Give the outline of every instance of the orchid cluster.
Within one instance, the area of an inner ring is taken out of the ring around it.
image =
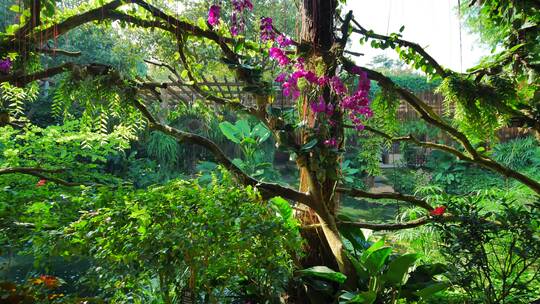
[[[260,21],[260,37],[261,41],[265,42],[268,41],[274,41],[276,37],[275,36],[275,32],[273,28],[273,22],[272,18],[266,17],[262,17]]]
[[[302,78],[304,79],[315,88],[320,87],[329,86],[340,101],[339,105],[342,111],[347,111],[352,122],[357,130],[362,130],[364,127],[362,122],[362,118],[369,118],[373,114],[369,106],[369,98],[370,82],[366,73],[356,66],[350,71],[359,76],[359,82],[357,90],[351,95],[348,95],[348,90],[340,78],[337,76],[330,77],[326,76],[317,76],[313,71],[305,70],[303,59],[298,57],[295,62],[293,70],[290,74],[282,73],[275,78],[275,82],[281,83],[284,95],[289,96],[296,100],[300,95],[300,90],[298,86],[298,80]],[[334,104],[325,102],[320,96],[319,99],[310,103],[311,110],[315,113],[323,113],[331,117],[335,109]],[[293,62],[282,49],[276,47],[272,47],[269,52],[269,56],[278,62],[281,67],[287,67]],[[329,120],[330,124],[333,121]]]
[[[0,72],[5,73],[3,74],[8,74],[10,71],[12,64],[12,63],[10,59],[11,58],[7,58],[3,60],[0,59]]]
[[[245,26],[245,21],[244,12],[247,10],[253,10],[253,5],[251,0],[231,0],[233,11],[231,15],[231,26],[230,31],[232,36],[237,36],[240,32],[244,30]],[[207,22],[212,26],[217,26],[220,20],[221,6],[220,4],[215,4],[210,7],[208,13],[208,17]]]
[[[300,57],[296,58],[289,57],[287,47],[296,44],[292,39],[276,31],[273,26],[273,20],[269,17],[261,17],[260,22],[260,41],[273,44],[269,50],[269,57],[276,61],[279,66],[285,71],[281,73],[275,78],[275,82],[280,83],[285,96],[290,97],[295,100],[300,97],[302,90],[306,93],[310,90],[314,93],[321,92],[324,87],[330,88],[335,96],[335,102],[325,101],[322,96],[309,104],[311,111],[317,115],[324,115],[329,119],[323,120],[332,127],[337,124],[332,118],[335,112],[347,114],[356,129],[364,130],[363,120],[372,116],[372,112],[369,106],[370,102],[368,96],[370,88],[370,82],[366,73],[354,65],[349,71],[359,77],[358,89],[351,95],[339,76],[318,75],[313,71],[306,69],[304,59]],[[243,11],[252,10],[253,6],[250,0],[231,0],[233,8],[231,34],[235,37],[244,27]],[[213,26],[219,24],[220,5],[211,5],[208,15],[208,23]],[[331,138],[322,142],[326,147],[337,148],[339,144],[337,139]],[[300,88],[299,79],[304,79],[309,86]]]
[[[326,102],[321,95],[317,101],[310,102],[310,108],[313,113],[326,115],[330,119],[325,120],[333,127],[335,123],[331,118],[339,105],[339,110],[343,112],[347,112],[356,130],[364,130],[362,119],[371,117],[373,114],[369,106],[369,98],[370,82],[366,73],[355,65],[350,72],[359,76],[358,87],[354,93],[349,95],[347,88],[338,76],[329,77],[324,75],[318,76],[315,72],[305,69],[303,58],[291,59],[284,50],[278,47],[272,47],[269,51],[269,55],[272,59],[276,60],[279,66],[289,68],[291,72],[289,73],[282,72],[275,78],[275,82],[282,84],[283,95],[292,97],[295,101],[300,96],[301,91],[298,85],[298,80],[304,78],[313,90],[318,90],[328,85],[339,101],[336,105],[330,102]],[[333,148],[337,148],[338,142],[335,138],[331,138],[324,141],[325,146]]]

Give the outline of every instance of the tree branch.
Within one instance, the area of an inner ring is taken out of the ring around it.
[[[363,67],[362,69],[367,73],[369,78],[378,82],[380,86],[393,91],[398,94],[419,113],[422,119],[445,132],[455,139],[458,143],[462,145],[465,150],[470,156],[463,155],[465,160],[478,164],[486,168],[496,172],[506,177],[512,178],[519,181],[527,186],[538,194],[540,194],[540,183],[537,181],[521,173],[511,169],[497,162],[486,156],[480,154],[473,146],[465,134],[444,121],[430,106],[410,91],[396,85],[391,79],[376,71],[368,69]],[[433,148],[446,149],[446,151],[459,157],[461,152],[443,145],[429,143]],[[343,58],[343,64],[345,69],[350,72],[354,64],[350,60]]]
[[[30,74],[22,75],[15,72],[11,74],[3,76],[0,76],[0,83],[5,82],[9,82],[17,86],[21,87],[33,81],[45,78],[59,74],[69,70],[72,70],[75,64],[71,62],[68,62],[56,67],[41,71]]]
[[[375,134],[385,138],[393,142],[408,141],[420,146],[444,151],[454,155],[460,159],[465,160],[472,161],[472,158],[466,155],[460,151],[450,146],[445,145],[436,143],[430,142],[421,141],[411,134],[407,136],[397,137],[393,137],[390,135],[379,130],[373,128],[369,126],[365,126],[364,129]]]
[[[375,199],[392,199],[397,200],[404,201],[429,211],[433,210],[433,207],[429,205],[426,201],[417,197],[396,192],[392,192],[374,193],[364,191],[359,189],[351,188],[337,188],[336,191],[337,192],[343,193],[353,197],[359,197]]]
[[[161,123],[154,117],[143,103],[135,100],[134,105],[145,117],[149,121],[151,129],[157,130],[171,136],[180,141],[198,145],[205,148],[215,156],[217,162],[221,164],[235,175],[239,182],[247,186],[252,186],[256,187],[268,197],[273,196],[280,196],[287,199],[300,202],[310,207],[314,207],[310,194],[300,192],[293,189],[276,184],[263,182],[259,181],[245,173],[230,160],[220,148],[217,144],[205,137],[176,129]]]
[[[66,169],[47,169],[36,167],[14,167],[10,168],[6,168],[0,169],[0,175],[15,174],[22,174],[35,176],[57,184],[70,187],[84,185],[80,183],[70,182],[65,180],[47,175],[45,174],[51,174],[64,172]]]
[[[434,67],[436,71],[441,77],[445,78],[448,74],[442,66],[418,44],[405,40],[388,36],[378,34],[364,28],[353,18],[352,21],[358,28],[353,28],[353,32],[358,33],[367,37],[374,39],[392,42],[402,46],[410,48],[423,57],[430,65]]]
[[[39,48],[35,50],[36,52],[43,53],[54,56],[58,55],[62,55],[70,57],[77,57],[81,55],[81,52],[79,51],[69,51],[61,49],[40,48]]]
[[[399,223],[383,224],[363,222],[343,221],[337,222],[337,226],[350,226],[368,229],[378,231],[391,231],[408,229],[418,227],[427,224],[431,222],[428,217],[423,217],[416,220],[408,222],[403,223]]]

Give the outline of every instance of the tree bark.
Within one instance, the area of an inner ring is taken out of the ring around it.
[[[304,266],[313,266],[313,264],[325,265],[332,268],[336,268],[348,277],[346,285],[353,287],[356,282],[356,276],[352,264],[345,254],[344,247],[336,223],[336,216],[338,200],[334,190],[338,181],[334,178],[326,178],[324,182],[317,181],[316,169],[311,168],[311,157],[317,159],[317,155],[305,155],[305,159],[299,160],[300,174],[300,192],[310,191],[315,202],[315,209],[306,208],[300,219],[304,225],[320,224],[321,229],[312,229],[302,232],[308,243],[309,249],[307,253]],[[315,62],[325,62],[325,70],[328,76],[334,76],[337,63],[337,57],[331,55],[330,51],[336,41],[334,33],[334,22],[337,4],[336,0],[303,0],[302,11],[302,28],[300,36],[301,47],[309,51],[306,60],[306,66],[313,70]],[[302,109],[305,115],[304,119],[312,126],[315,122],[315,114],[310,111],[309,102],[305,97],[302,105]],[[340,165],[337,155],[333,161],[337,176]],[[330,92],[327,87],[323,93],[325,100],[330,100]],[[342,138],[343,132],[338,129],[335,135]],[[306,137],[302,135],[302,141],[306,142]],[[316,250],[319,255],[313,255]]]

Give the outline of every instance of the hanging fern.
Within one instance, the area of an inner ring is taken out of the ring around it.
[[[496,142],[495,131],[505,125],[506,121],[510,118],[507,109],[514,107],[516,93],[513,85],[509,80],[499,77],[487,77],[481,82],[476,82],[470,79],[455,75],[453,75],[444,79],[437,91],[444,95],[447,115],[454,118],[456,126],[463,132],[470,136],[474,141],[479,142],[486,139],[490,139]]]
[[[82,71],[72,75],[68,75],[61,79],[53,97],[52,111],[55,116],[68,120],[76,118],[80,119],[82,128],[99,132],[103,134],[113,132],[120,128],[125,138],[136,138],[137,134],[144,128],[145,124],[140,113],[134,108],[128,105],[129,100],[136,97],[126,94],[127,89],[116,81],[111,81],[111,77],[118,77],[115,75],[107,75],[92,77],[81,77]]]
[[[368,120],[369,125],[374,127],[389,134],[397,134],[399,125],[397,117],[398,107],[399,109],[400,100],[394,91],[383,89],[377,93],[371,104],[371,108],[374,113],[373,118]]]

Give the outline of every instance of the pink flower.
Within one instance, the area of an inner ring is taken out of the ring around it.
[[[240,31],[238,26],[232,26],[230,30],[231,35],[233,36],[237,36],[239,34],[239,30]]]
[[[330,103],[329,103],[326,105],[326,109],[325,113],[329,116],[333,115],[334,111],[334,105]]]
[[[253,10],[253,5],[251,1],[249,0],[244,0],[244,3],[243,1],[244,8],[246,8],[250,10]]]
[[[319,86],[323,86],[325,85],[329,82],[330,78],[327,76],[322,76],[318,78],[317,82]]]
[[[265,42],[270,40],[272,42],[275,38],[275,34],[272,23],[272,18],[266,17],[262,17],[260,22],[261,40],[261,41]]]
[[[330,83],[332,88],[337,95],[343,95],[347,93],[347,89],[341,80],[338,76],[334,76],[330,79]]]
[[[335,138],[331,138],[326,140],[322,143],[327,147],[332,148],[336,148],[338,147],[338,143],[336,139]]]
[[[355,65],[352,67],[351,68],[351,72],[354,74],[359,75],[361,72],[362,71],[361,68]]]
[[[310,105],[311,110],[315,113],[324,113],[329,116],[333,115],[334,109],[334,105],[330,103],[326,103],[322,96],[318,97],[318,102],[311,102]]]
[[[311,71],[307,71],[304,76],[305,79],[309,82],[313,84],[317,84],[318,82],[318,78],[315,73]]]
[[[43,179],[41,179],[37,182],[36,187],[40,187],[44,186],[47,182],[47,180],[42,178]]]
[[[220,9],[221,9],[219,5],[212,5],[209,10],[208,13],[208,22],[211,26],[215,26],[219,24],[220,13]]]
[[[293,45],[293,41],[288,37],[283,34],[282,34],[278,36],[276,40],[279,46],[283,48],[287,47],[288,46]]]
[[[232,0],[232,2],[233,10],[237,12],[242,12],[246,9],[253,10],[253,5],[251,1],[249,0]]]
[[[279,65],[282,66],[288,65],[290,62],[290,60],[282,50],[278,48],[274,47],[271,47],[269,51],[269,56],[274,59],[277,60]]]
[[[441,216],[445,213],[446,209],[446,206],[439,206],[430,211],[430,215],[435,216]]]
[[[300,57],[296,59],[296,62],[294,66],[297,70],[298,69],[303,70],[304,69],[305,59],[301,57]]]
[[[323,98],[321,97],[320,96],[318,102],[311,102],[310,106],[311,110],[315,113],[321,113],[326,112],[326,104]]]
[[[279,83],[283,83],[285,80],[287,76],[287,74],[285,73],[280,73],[275,79],[274,81]]]
[[[370,81],[365,71],[361,71],[359,74],[359,83],[358,90],[361,91],[365,92],[367,94],[369,93],[370,87]]]
[[[300,96],[300,92],[296,82],[296,80],[291,77],[290,77],[288,81],[283,83],[282,86],[283,90],[283,94],[286,96],[291,96],[295,101]]]
[[[305,71],[302,69],[298,70],[297,70],[292,73],[291,76],[293,79],[297,80],[301,78],[305,77],[306,71]]]

